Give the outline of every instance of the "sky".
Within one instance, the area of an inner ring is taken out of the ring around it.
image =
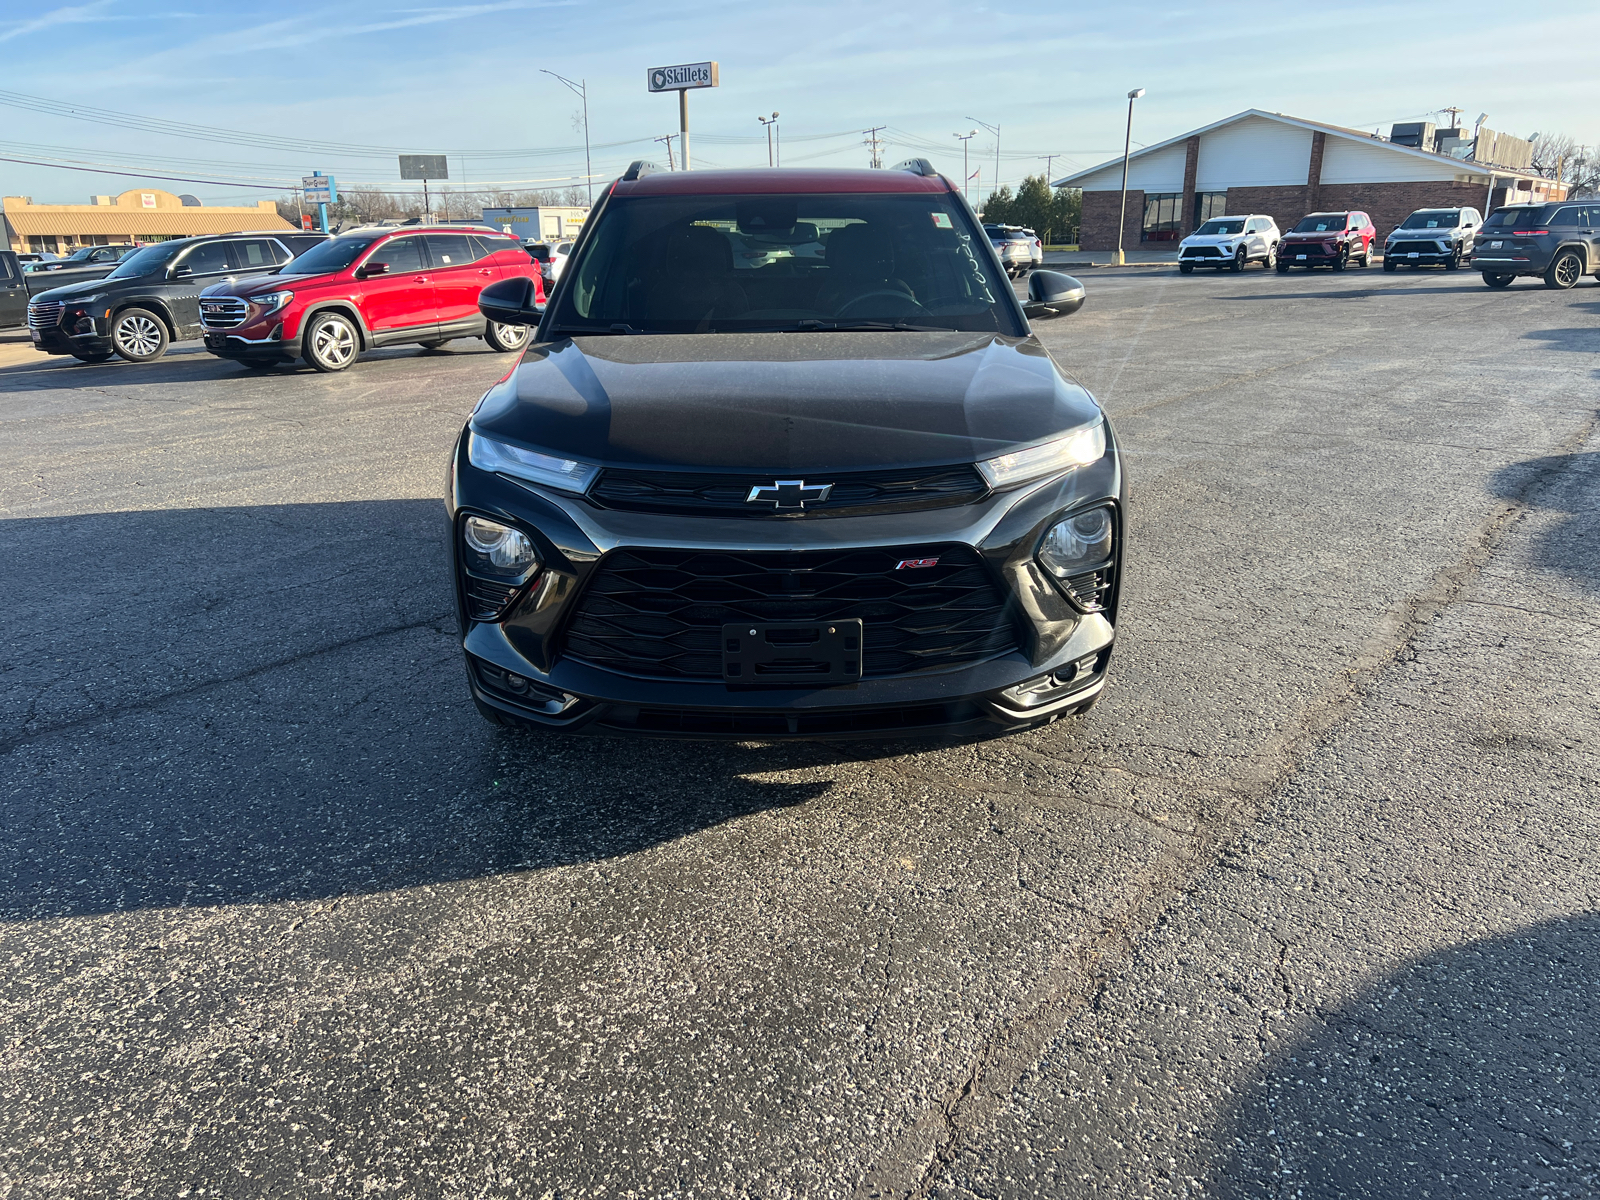
[[[1387,134],[1394,121],[1437,120],[1446,106],[1517,136],[1556,131],[1600,145],[1600,5],[1593,0],[1324,3],[1294,7],[1216,0],[1205,4],[945,3],[940,0],[812,0],[805,4],[591,2],[587,0],[503,0],[384,6],[365,0],[228,0],[91,0],[67,5],[0,0],[0,190],[41,203],[86,203],[90,195],[154,186],[230,204],[284,195],[294,180],[319,168],[342,182],[400,190],[396,152],[447,153],[452,186],[563,187],[586,176],[579,98],[543,70],[586,84],[593,178],[611,180],[635,158],[665,161],[665,147],[651,140],[677,131],[676,94],[647,94],[647,68],[716,59],[721,86],[689,93],[693,166],[765,166],[768,142],[756,117],[777,112],[782,165],[868,166],[862,130],[883,125],[885,164],[920,155],[954,178],[975,172],[973,199],[989,192],[998,178],[1010,186],[1050,165],[1053,178],[1121,155],[1129,89],[1146,88],[1134,111],[1134,145],[1155,143],[1251,107]]]

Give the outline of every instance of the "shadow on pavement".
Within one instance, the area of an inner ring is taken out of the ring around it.
[[[1593,590],[1600,590],[1600,451],[1543,457],[1512,464],[1498,471],[1491,482],[1494,493],[1504,499],[1523,500],[1538,507],[1566,512],[1569,518],[1535,541],[1531,552],[1535,567],[1575,580]]]
[[[1353,300],[1377,297],[1401,297],[1420,294],[1451,294],[1482,291],[1484,287],[1480,284],[1475,286],[1471,285],[1440,287],[1409,287],[1403,286],[1373,287],[1345,290],[1332,290],[1321,292],[1288,292],[1276,291],[1242,295],[1232,295],[1217,297],[1220,301],[1235,302],[1277,301],[1288,299]]]
[[[1350,1004],[1323,1017],[1318,1032],[1274,1060],[1224,1133],[1234,1155],[1216,1182],[1216,1194],[1234,1200],[1276,1195],[1312,1200],[1522,1196],[1575,1197],[1600,1194],[1600,1024],[1600,914],[1586,914],[1539,923],[1512,935],[1466,944],[1422,959],[1378,981]]]
[[[332,897],[618,857],[772,808],[805,803],[832,783],[751,777],[839,761],[823,746],[626,741],[529,735],[491,728],[475,714],[465,685],[444,546],[444,509],[436,499],[139,512],[0,522],[0,583],[9,598],[0,615],[6,658],[0,665],[0,920],[68,916],[156,907]]]
[[[1600,327],[1533,330],[1521,335],[1525,339],[1545,342],[1548,348],[1557,350],[1593,354],[1600,351]]]

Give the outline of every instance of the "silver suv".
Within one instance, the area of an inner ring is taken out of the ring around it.
[[[1248,262],[1260,262],[1265,269],[1275,267],[1280,232],[1272,216],[1260,214],[1212,217],[1180,242],[1179,271],[1189,275],[1197,265],[1240,272]]]
[[[1027,273],[1034,266],[1031,248],[1032,240],[1025,231],[1017,227],[986,224],[984,228],[1008,276],[1014,278]]]
[[[1389,234],[1384,247],[1383,270],[1393,272],[1402,264],[1417,266],[1435,264],[1454,270],[1471,257],[1476,234],[1482,223],[1479,211],[1471,207],[1446,209],[1422,209],[1412,213]]]

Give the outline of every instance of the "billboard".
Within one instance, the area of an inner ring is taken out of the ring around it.
[[[718,86],[718,62],[709,62],[652,68],[647,71],[648,92],[657,92],[714,87]]]
[[[446,155],[402,155],[398,156],[399,160],[400,178],[404,180],[448,180]]]

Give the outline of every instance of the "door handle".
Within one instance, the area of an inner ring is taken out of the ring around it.
[[[414,277],[414,282],[424,283],[429,282],[428,276],[419,275],[419,276]]]
[[[485,276],[490,276],[493,274],[493,270],[488,268],[483,268],[479,270],[479,274]]]

